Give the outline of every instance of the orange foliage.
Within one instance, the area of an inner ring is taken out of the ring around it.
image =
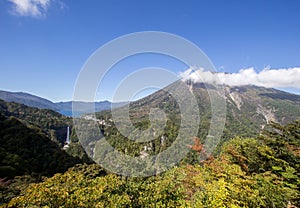
[[[203,163],[208,163],[214,160],[214,159],[211,155],[206,152],[204,145],[203,145],[198,137],[194,137],[194,143],[193,145],[189,145],[190,148],[195,151],[197,155],[201,155],[203,159],[204,157],[205,159],[206,160],[200,162]]]
[[[190,148],[198,153],[199,153],[203,150],[204,146],[205,145],[201,144],[200,139],[197,137],[195,137],[194,140],[194,144],[189,146]]]

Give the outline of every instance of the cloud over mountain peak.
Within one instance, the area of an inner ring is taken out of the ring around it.
[[[215,84],[223,84],[231,86],[254,85],[259,86],[277,88],[293,88],[300,89],[300,67],[288,68],[273,69],[267,68],[259,72],[256,72],[253,67],[250,68],[238,70],[240,71],[236,73],[215,73],[210,71],[206,71],[202,68],[190,68],[183,72],[179,73],[179,77],[180,77],[184,80],[190,80],[196,83],[201,82]]]

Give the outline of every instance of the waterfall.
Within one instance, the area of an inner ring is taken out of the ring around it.
[[[70,137],[69,133],[70,135],[69,129],[69,125],[67,128],[67,132],[66,143],[69,144],[70,144],[70,140],[69,135]]]

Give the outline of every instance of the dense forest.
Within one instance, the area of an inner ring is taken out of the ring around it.
[[[51,140],[56,142],[59,144],[64,144],[67,126],[70,126],[72,123],[72,119],[68,117],[62,115],[52,110],[46,109],[42,109],[31,107],[21,104],[13,102],[6,102],[0,99],[0,113],[8,117],[12,116],[19,119],[24,123],[29,126],[33,126],[41,129],[44,133],[48,135]]]
[[[283,125],[272,121],[261,130],[260,126],[255,126],[233,106],[227,108],[235,113],[228,114],[222,139],[214,152],[208,152],[204,142],[209,124],[209,110],[204,110],[197,137],[187,139],[189,152],[174,167],[148,177],[128,177],[110,172],[94,162],[90,159],[92,147],[96,149],[98,143],[92,140],[84,141],[78,139],[71,119],[51,110],[43,110],[26,106],[18,103],[0,101],[0,206],[5,207],[285,207],[300,206],[300,173],[300,121],[296,121]],[[145,136],[154,139],[141,143],[132,141],[123,136],[115,124],[110,111],[106,111],[96,114],[96,120],[83,119],[85,126],[95,121],[100,129],[103,138],[112,146],[119,151],[142,160],[142,156],[155,155],[164,151],[170,147],[179,133],[180,122],[178,105],[170,97],[163,93],[160,99],[167,99],[159,103],[153,98],[155,102],[150,104],[142,100],[131,105],[130,118],[135,130],[130,132],[130,136],[141,139],[137,130],[144,130],[150,127],[149,114],[149,108],[157,107],[168,113],[166,125],[163,132],[156,134],[154,130]],[[71,129],[70,136],[71,142],[67,148],[63,148],[67,132],[67,126]],[[109,159],[109,152],[105,152],[109,162],[119,163]],[[88,133],[87,128],[82,129]]]
[[[211,156],[207,160],[195,162],[191,164],[184,162],[160,175],[144,178],[130,178],[107,172],[98,165],[94,164],[78,164],[63,173],[58,173],[51,177],[43,178],[42,182],[28,183],[22,188],[19,194],[2,206],[7,207],[283,207],[300,205],[299,179],[300,167],[300,122],[296,121],[285,126],[274,123],[260,135],[254,138],[234,138],[224,144],[218,156]],[[190,149],[198,154],[205,148],[197,137]],[[16,181],[1,179],[2,194],[5,187],[16,188]]]
[[[76,164],[83,163],[91,164],[92,160],[88,158],[82,147],[78,141],[74,132],[72,132],[71,137],[72,142],[67,150],[61,150],[66,138],[67,125],[71,127],[72,119],[64,116],[54,111],[29,107],[21,104],[10,102],[0,101],[0,140],[1,144],[0,151],[0,174],[1,182],[0,205],[8,201],[15,196],[30,183],[42,181],[44,177],[50,177],[57,173],[63,173]]]

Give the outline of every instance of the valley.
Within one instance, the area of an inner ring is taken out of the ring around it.
[[[90,122],[96,123],[101,132],[100,138],[90,137],[86,142],[77,137],[72,118],[64,116],[52,110],[35,108],[13,102],[0,101],[1,129],[0,133],[1,143],[1,203],[6,207],[20,207],[34,205],[43,206],[52,204],[83,207],[102,206],[111,206],[116,200],[125,206],[136,207],[152,203],[186,207],[218,203],[228,206],[234,204],[267,207],[274,203],[280,206],[289,202],[298,205],[299,169],[299,142],[300,96],[272,89],[253,86],[232,87],[226,86],[222,97],[226,104],[226,120],[220,141],[213,151],[208,151],[207,141],[211,115],[210,97],[208,92],[217,94],[212,86],[208,90],[202,84],[191,84],[189,88],[196,97],[200,112],[199,132],[192,138],[188,138],[184,144],[190,150],[174,167],[162,166],[157,159],[151,160],[146,159],[162,153],[172,146],[178,135],[181,127],[180,108],[170,89],[175,83],[144,98],[129,104],[129,117],[134,129],[125,136],[121,132],[128,127],[116,126],[111,109],[95,113],[97,117],[87,114],[76,118],[84,121],[88,126]],[[105,140],[116,150],[131,157],[138,158],[137,161],[147,161],[139,168],[147,167],[145,172],[131,172],[131,174],[155,174],[145,180],[140,177],[133,178],[120,176],[129,171],[119,167],[119,175],[105,169],[94,162],[95,160],[104,166],[121,163],[113,156],[113,152],[101,152],[97,147]],[[157,133],[154,126],[150,127],[149,113],[152,108],[161,109],[166,113],[166,124],[162,132]],[[71,128],[70,137],[71,142],[68,148],[63,148],[67,132],[67,127]],[[65,194],[74,197],[80,197],[81,201],[59,198]],[[141,138],[139,131],[150,128],[154,128]],[[85,194],[83,190],[96,190],[92,195]],[[162,193],[153,195],[155,186]],[[248,189],[247,193],[241,194],[240,189]],[[268,195],[270,188],[275,192],[272,196]],[[68,188],[71,183],[76,184],[73,189]],[[126,108],[121,106],[116,111]],[[38,196],[36,190],[43,195]],[[160,164],[159,169],[154,164]],[[48,196],[50,186],[52,191]],[[152,200],[146,200],[152,195]]]
[[[246,1],[234,0],[147,1],[133,0],[129,1],[39,0],[0,0],[0,208],[300,208],[300,0],[281,1],[267,0]]]

